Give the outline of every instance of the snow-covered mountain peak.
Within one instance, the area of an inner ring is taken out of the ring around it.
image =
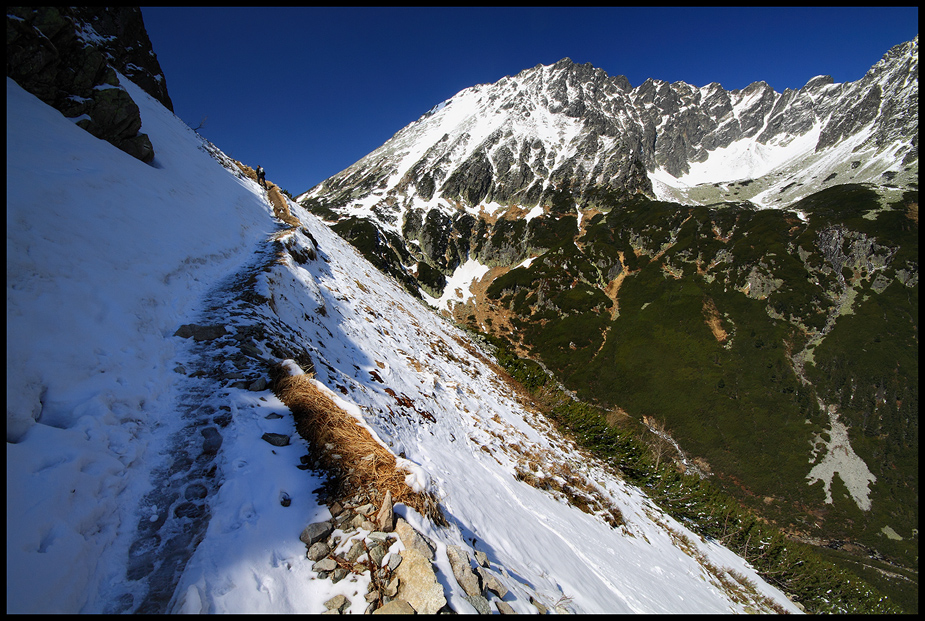
[[[602,190],[643,194],[688,203],[715,202],[719,200],[751,200],[759,207],[778,207],[834,183],[877,181],[887,174],[899,188],[917,176],[917,39],[894,47],[857,82],[837,85],[830,76],[814,76],[802,88],[778,93],[762,80],[729,92],[716,82],[700,87],[650,78],[633,89],[624,76],[610,77],[603,70],[565,58],[552,65],[539,65],[494,83],[466,89],[403,130],[374,153],[299,197],[323,198],[335,212],[373,215],[383,227],[398,232],[408,210],[437,208],[449,216],[459,209],[475,214],[513,204],[528,208],[549,202],[556,188],[568,186],[578,206],[593,206],[593,193]],[[844,149],[871,164],[844,170]],[[730,157],[752,153],[730,169]],[[751,182],[731,190],[727,184],[744,180]]]

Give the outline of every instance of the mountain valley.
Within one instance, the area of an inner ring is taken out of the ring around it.
[[[839,85],[826,75],[780,94],[761,81],[739,90],[650,79],[639,85],[568,59],[466,89],[434,107],[355,164],[296,197],[229,156],[178,119],[138,9],[14,8],[8,9],[7,420],[8,612],[241,612],[683,613],[916,612],[918,608],[918,194],[917,39],[892,47],[859,81]]]
[[[836,85],[826,75],[811,79],[803,89],[777,94],[762,82],[739,91],[649,80],[634,89],[625,78],[565,60],[465,90],[430,111],[359,162],[296,198],[375,263],[441,312],[536,364],[581,400],[669,430],[681,449],[679,468],[698,459],[727,492],[798,539],[917,568],[917,354],[918,282],[917,39],[894,47],[858,82]]]

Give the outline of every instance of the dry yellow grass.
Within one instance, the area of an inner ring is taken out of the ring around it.
[[[298,433],[310,442],[319,460],[334,476],[338,492],[347,495],[361,489],[373,488],[382,496],[389,490],[394,502],[401,502],[441,524],[446,524],[435,497],[426,492],[416,492],[404,482],[408,473],[398,469],[395,456],[379,442],[349,414],[335,404],[333,400],[316,387],[308,375],[291,376],[278,364],[273,370],[275,395],[292,410]]]
[[[296,227],[301,226],[301,222],[296,217],[291,214],[286,201],[276,184],[266,180],[266,185],[268,198],[274,210],[274,215],[288,225]],[[236,160],[233,161],[247,177],[256,182],[258,181],[256,173],[254,169]]]
[[[291,226],[297,227],[301,226],[301,221],[290,213],[288,204],[276,185],[268,181],[267,186],[268,198],[274,210],[274,215],[279,219]]]

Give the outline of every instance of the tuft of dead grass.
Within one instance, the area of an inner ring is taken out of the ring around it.
[[[313,456],[332,473],[334,486],[339,494],[349,495],[361,489],[375,488],[381,496],[390,491],[394,502],[401,502],[440,524],[446,524],[436,498],[428,492],[416,492],[405,483],[407,473],[398,469],[395,456],[354,419],[313,383],[310,375],[291,375],[279,364],[272,369],[275,395],[292,411],[298,433],[312,445]]]

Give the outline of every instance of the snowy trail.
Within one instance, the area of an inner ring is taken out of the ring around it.
[[[113,589],[108,612],[161,613],[166,612],[183,571],[205,534],[212,516],[212,500],[223,483],[224,454],[221,448],[226,430],[232,431],[238,407],[226,386],[230,378],[233,385],[239,378],[249,382],[264,375],[263,365],[252,350],[245,354],[239,350],[232,332],[218,338],[201,340],[189,339],[178,355],[181,372],[176,410],[181,427],[174,431],[160,457],[164,462],[151,473],[151,490],[140,503],[137,531],[129,550],[126,575],[128,582]],[[204,298],[203,309],[194,323],[203,326],[226,326],[239,323],[237,317],[247,314],[247,294],[252,292],[248,282],[273,259],[272,246],[265,242],[248,264],[219,284]]]

